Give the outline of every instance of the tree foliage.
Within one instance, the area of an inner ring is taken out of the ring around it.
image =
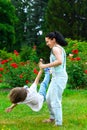
[[[87,24],[86,26],[87,20],[87,9],[86,4],[87,6],[87,2],[86,0],[82,1],[84,0],[69,0],[71,1],[67,0],[66,1],[64,0],[49,0],[47,8],[45,15],[45,22],[46,20],[45,25],[46,25],[45,28],[47,28],[47,32],[50,31],[58,30],[62,33],[67,37],[75,39],[83,39],[81,40],[87,39]]]
[[[13,49],[13,45],[15,44],[15,31],[14,27],[16,22],[17,22],[17,18],[15,14],[15,8],[14,7],[9,0],[5,0],[4,2],[4,0],[0,0],[0,47],[2,50],[5,46],[7,50],[10,51]]]
[[[21,42],[22,46],[24,44],[31,46],[33,46],[35,44],[37,45],[39,43],[40,35],[41,25],[43,22],[44,8],[47,1],[45,0],[12,0],[12,2],[16,9],[16,13],[19,19],[19,22],[17,26],[16,26],[17,42],[21,43],[19,42]]]
[[[40,51],[41,46],[45,51],[44,42],[44,38],[46,33],[52,31],[59,30],[65,37],[70,38],[83,40],[87,40],[87,36],[86,38],[87,32],[87,9],[86,4],[87,6],[87,1],[85,0],[84,1],[80,0],[65,0],[67,1],[61,0],[4,0],[0,0],[0,46],[2,50],[5,46],[7,50],[10,51],[14,49],[20,51],[22,46],[26,45],[31,46],[36,45],[38,46],[37,49],[39,48],[38,52],[39,54],[43,52]],[[44,33],[41,35],[40,31]],[[17,16],[18,18],[20,20],[17,20]],[[16,10],[16,14],[15,16],[15,12]],[[45,16],[44,14],[45,12]]]

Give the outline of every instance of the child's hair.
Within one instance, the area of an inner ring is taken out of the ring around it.
[[[15,88],[13,88],[10,92],[9,96],[10,100],[12,103],[16,103],[24,101],[27,95],[27,90],[23,88],[17,87]]]
[[[66,46],[67,45],[67,41],[66,43],[65,39],[61,33],[57,31],[53,32],[51,32],[45,36],[52,40],[54,39],[52,38],[55,38],[57,43],[62,46]]]

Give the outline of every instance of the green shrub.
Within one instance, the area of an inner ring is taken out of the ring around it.
[[[9,56],[7,52],[7,50],[6,52],[3,48],[3,50],[0,50],[0,58],[3,59],[7,59]]]
[[[33,82],[36,76],[33,72],[35,67],[34,63],[33,62],[29,63],[26,62],[26,63],[23,62],[18,64],[16,63],[14,63],[8,64],[4,74],[4,82],[8,83],[13,87],[18,86],[22,86],[29,83],[29,82]]]
[[[12,56],[10,58],[2,60],[0,66],[0,82],[2,83],[6,83],[10,85],[8,86],[14,87],[18,86],[22,86],[26,84],[31,83],[33,82],[35,78],[37,73],[38,73],[38,67],[36,63],[28,60],[28,61],[25,62],[21,61],[20,55],[15,49],[14,54],[9,53],[11,54],[8,56]]]
[[[13,53],[8,53],[4,50],[0,50],[1,59],[0,64],[0,85],[1,85],[5,88],[10,86],[11,87],[22,86],[26,84],[31,84],[34,80],[38,71],[38,67],[37,63],[38,61],[41,56],[41,54],[39,58],[37,57],[36,48],[37,47],[30,48],[32,47],[25,47],[21,50],[20,55],[15,49]],[[68,80],[68,88],[73,88],[71,89],[78,88],[87,88],[87,42],[83,41],[83,42],[75,40],[67,39],[68,43],[68,46],[66,47],[65,48],[67,56],[67,70],[69,79]],[[39,49],[40,51],[42,50],[40,49]],[[5,83],[5,85],[2,84]],[[6,85],[7,83],[7,87]],[[43,53],[42,54],[43,56]]]
[[[2,83],[0,83],[0,89],[4,88],[8,88],[7,89],[12,87],[8,84],[4,82]]]
[[[69,88],[87,88],[87,42],[84,41],[84,42],[79,41],[75,40],[68,39],[68,44],[67,48],[64,49],[66,49],[67,57],[67,70],[69,78],[68,80]]]
[[[33,48],[28,46],[23,46],[21,49],[20,55],[22,60],[25,61],[30,60],[30,61],[38,63],[39,60],[37,56],[36,47],[34,46]]]

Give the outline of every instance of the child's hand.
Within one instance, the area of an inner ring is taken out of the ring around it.
[[[7,112],[11,112],[13,110],[11,109],[13,108],[9,107],[4,111]]]

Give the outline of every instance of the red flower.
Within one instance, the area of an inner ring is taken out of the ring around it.
[[[23,78],[23,75],[21,73],[19,77],[22,78]]]
[[[9,61],[12,61],[12,58],[9,58]]]
[[[0,77],[2,77],[2,74],[0,74]]]
[[[15,50],[14,49],[14,54],[17,56],[20,54]]]
[[[1,64],[4,64],[8,62],[8,60],[3,60],[2,59]]]
[[[77,59],[75,58],[69,58],[73,61],[75,61]]]
[[[0,84],[2,81],[3,80],[0,80]]]
[[[74,58],[69,58],[73,61],[78,61],[82,59],[80,57],[76,57]]]
[[[11,66],[14,68],[18,68],[18,65],[16,63],[12,63]]]
[[[0,71],[3,71],[4,69],[5,68],[0,68]]]
[[[38,70],[35,68],[33,72],[36,74],[38,74]]]
[[[80,57],[76,57],[77,62],[78,61],[82,59]]]
[[[85,74],[87,74],[87,70],[85,70]]]
[[[29,82],[29,80],[24,81],[26,82],[27,85]]]
[[[74,54],[78,54],[78,50],[76,49],[74,50],[72,50],[73,55]]]

